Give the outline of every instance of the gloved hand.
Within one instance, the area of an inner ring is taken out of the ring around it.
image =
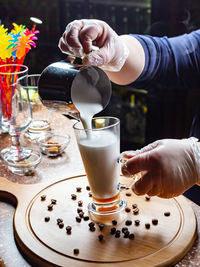
[[[133,184],[132,189],[137,195],[147,194],[150,196],[156,195],[163,198],[169,198],[177,196],[181,194],[195,184],[200,184],[200,143],[198,143],[196,138],[192,137],[191,138],[178,140],[174,139],[167,139],[159,140],[145,147],[140,150],[123,152],[121,156],[127,160],[122,166],[122,173],[126,176],[131,176],[141,171],[142,176]]]
[[[61,51],[65,53],[72,54],[78,57],[82,57],[84,65],[91,65],[100,67],[105,70],[112,71],[112,72],[120,70],[124,64],[128,56],[129,52],[128,48],[117,34],[109,25],[102,21],[93,19],[87,20],[83,19],[81,20],[76,20],[67,25],[66,29],[59,41],[59,47]],[[99,50],[90,52],[92,49],[92,45],[99,47]]]

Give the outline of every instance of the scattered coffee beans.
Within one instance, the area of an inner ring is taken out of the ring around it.
[[[166,212],[165,211],[164,216],[168,216],[166,217],[170,216],[170,212]]]
[[[81,200],[79,201],[78,202],[78,206],[81,207],[82,207],[83,203]]]
[[[77,248],[76,247],[73,251],[75,255],[78,255],[79,253],[79,249]]]
[[[128,229],[127,227],[123,227],[122,229],[122,233],[124,233],[129,230]]]
[[[129,238],[130,232],[128,230],[124,232],[124,238]]]
[[[61,221],[58,225],[60,229],[61,228],[62,229],[64,227],[64,223],[62,222]]]
[[[89,220],[89,216],[84,216],[83,219],[84,221],[88,221]]]
[[[158,219],[152,219],[152,223],[153,225],[157,225],[158,223]]]
[[[116,238],[119,238],[120,236],[120,232],[121,234],[120,230],[116,230],[115,235]]]
[[[146,223],[145,226],[146,229],[150,229],[150,224],[148,223]]]
[[[82,210],[80,213],[79,211],[79,215],[82,219],[84,216],[84,212]]]
[[[50,221],[50,217],[46,217],[44,218],[45,222],[49,222]]]
[[[134,221],[136,226],[139,226],[140,224],[140,220],[136,220]]]
[[[81,187],[77,187],[76,190],[76,192],[81,192],[82,188]]]
[[[133,195],[129,192],[127,192],[126,195],[127,196],[129,197]]]
[[[78,197],[74,194],[71,194],[71,198],[72,200],[76,200],[77,198]]]
[[[41,197],[41,201],[45,201],[46,199],[46,195],[42,195]]]
[[[51,204],[56,205],[57,204],[57,200],[55,199],[51,199]]]
[[[71,226],[67,226],[66,229],[67,234],[71,234],[72,227]]]
[[[116,233],[116,228],[114,227],[112,228],[111,228],[110,232],[112,235]]]
[[[99,224],[99,228],[101,232],[104,228],[104,224]]]
[[[82,208],[77,208],[77,213],[79,213],[83,211]]]
[[[134,209],[138,207],[138,205],[137,204],[133,204],[132,207]]]
[[[57,224],[64,222],[63,221],[63,219],[59,218],[57,220]]]
[[[128,226],[132,225],[132,221],[130,220],[126,220],[125,225]]]
[[[90,186],[86,186],[86,190],[90,191]]]
[[[52,211],[53,209],[53,204],[49,204],[47,207],[49,211]]]
[[[76,222],[80,223],[81,222],[81,218],[78,216],[76,216]]]
[[[115,225],[117,225],[117,221],[116,220],[112,220],[112,224]]]
[[[130,234],[129,235],[129,239],[134,239],[135,235],[132,233]]]
[[[100,241],[102,241],[104,237],[101,233],[100,235],[98,235],[99,242]]]
[[[135,215],[138,215],[139,213],[139,209],[137,208],[136,207],[133,211],[134,216]]]
[[[95,226],[95,223],[94,222],[90,222],[88,225],[90,228]]]
[[[90,191],[88,195],[90,196],[88,197],[92,197],[92,193]]]
[[[145,196],[145,200],[148,201],[150,201],[151,197],[149,196]]]
[[[132,210],[128,207],[126,207],[125,210],[127,213],[131,211]]]

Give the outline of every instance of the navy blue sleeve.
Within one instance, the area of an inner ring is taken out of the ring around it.
[[[145,54],[145,66],[143,71],[137,80],[132,84],[134,87],[147,89],[150,88],[196,88],[200,87],[200,30],[198,30],[190,33],[175,37],[170,38],[164,37],[155,37],[144,35],[131,35],[137,38],[143,47]]]

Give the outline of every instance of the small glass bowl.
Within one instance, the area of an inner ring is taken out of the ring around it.
[[[9,159],[9,155],[8,157],[4,156],[4,162],[8,167],[9,170],[13,173],[21,176],[25,175],[26,176],[33,175],[34,172],[41,160],[41,154],[39,151],[31,150],[31,155],[26,158],[22,160],[17,161],[13,161]]]
[[[70,141],[70,136],[68,135],[63,136],[61,135],[46,135],[36,140],[36,141],[40,148],[42,153],[46,155],[51,157],[55,157],[63,153],[63,152],[66,148],[68,145]]]

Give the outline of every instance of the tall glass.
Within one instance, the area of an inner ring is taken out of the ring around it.
[[[25,133],[26,137],[32,140],[35,140],[46,134],[50,135],[51,133],[50,121],[52,116],[52,111],[47,110],[43,105],[38,94],[38,83],[41,75],[39,74],[32,74],[27,76],[27,88],[29,92],[31,106],[32,108],[32,120]]]
[[[11,171],[19,175],[23,175],[25,171],[29,173],[27,165],[29,166],[33,163],[39,163],[41,156],[36,152],[32,148],[22,147],[20,143],[20,135],[22,130],[26,129],[31,122],[31,108],[29,98],[29,93],[27,87],[26,89],[27,83],[28,67],[24,65],[13,64],[0,65],[0,78],[1,100],[1,108],[2,114],[4,121],[9,122],[9,133],[11,137],[12,142],[11,146],[1,151],[1,156]],[[22,167],[26,165],[26,170]]]
[[[109,221],[114,218],[112,217],[122,211],[126,205],[126,201],[120,197],[120,165],[119,161],[120,151],[120,122],[118,118],[110,117],[98,117],[92,119],[92,129],[83,129],[81,122],[78,122],[73,126],[81,155],[91,190],[93,200],[88,206],[89,211],[95,218],[95,220],[101,221],[101,217],[105,219],[107,215]]]

